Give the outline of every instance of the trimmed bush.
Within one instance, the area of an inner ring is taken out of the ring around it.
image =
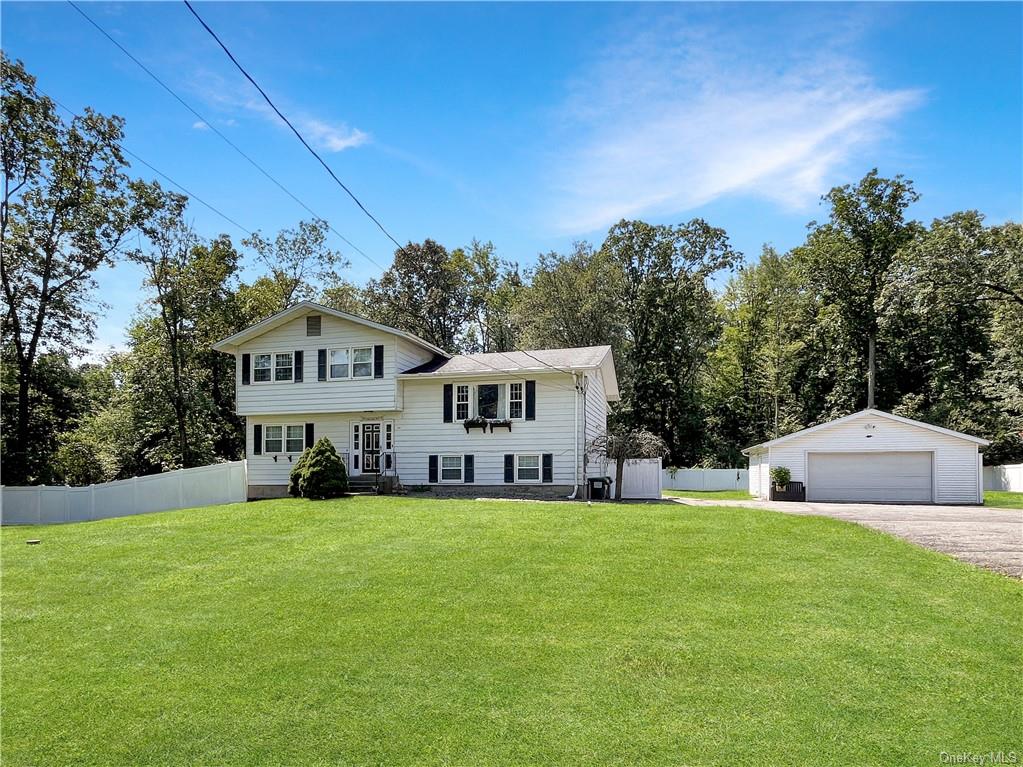
[[[289,475],[288,492],[292,497],[301,497],[301,482],[304,472],[304,468],[311,449],[305,449],[294,464],[292,469]]]
[[[791,472],[787,467],[781,466],[778,466],[771,468],[770,473],[771,480],[776,488],[783,489],[788,485],[791,479]]]
[[[343,462],[328,438],[322,437],[310,450],[306,451],[305,459],[299,481],[299,489],[303,497],[313,499],[325,499],[343,496],[348,490],[348,475]]]

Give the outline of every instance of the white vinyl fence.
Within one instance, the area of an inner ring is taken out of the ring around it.
[[[705,491],[738,490],[748,490],[748,469],[664,469],[662,481],[665,489]]]
[[[627,459],[623,468],[622,499],[661,499],[661,477],[662,467],[660,458],[654,459]]]
[[[989,466],[983,467],[983,485],[985,490],[1002,491],[1023,492],[1023,463],[1013,465]]]
[[[53,486],[21,487],[3,487],[0,509],[0,524],[47,524],[93,520],[210,505],[245,501],[247,494],[246,461],[236,461],[81,487]]]

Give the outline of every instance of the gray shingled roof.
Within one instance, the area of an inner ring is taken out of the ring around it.
[[[597,368],[610,351],[610,346],[590,347],[486,353],[467,355],[455,355],[449,359],[435,358],[429,362],[404,372],[404,375],[423,375],[432,374],[439,375],[495,372],[495,368],[503,372],[511,372],[549,369],[553,367],[567,370]]]

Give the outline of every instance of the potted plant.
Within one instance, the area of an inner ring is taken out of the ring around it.
[[[805,488],[802,482],[791,482],[791,471],[785,466],[775,466],[770,471],[771,486],[770,491],[770,500],[779,501],[805,501]]]

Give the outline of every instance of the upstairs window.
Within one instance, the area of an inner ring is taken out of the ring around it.
[[[524,412],[524,384],[521,382],[514,382],[509,384],[508,411],[508,418],[513,419],[522,419]]]
[[[293,353],[289,352],[275,354],[274,381],[292,381],[294,372],[293,359]]]
[[[482,418],[493,419],[498,419],[499,392],[500,384],[481,384],[477,386],[477,415]]]
[[[458,385],[456,388],[456,412],[455,416],[456,420],[463,421],[469,418],[470,393],[470,387],[467,385]]]
[[[352,378],[373,378],[373,347],[358,347],[352,349]]]
[[[345,379],[349,377],[349,349],[335,349],[330,351],[330,364],[329,377],[332,379]]]
[[[256,354],[254,357],[254,368],[253,377],[255,382],[268,382],[272,380],[272,354]]]

